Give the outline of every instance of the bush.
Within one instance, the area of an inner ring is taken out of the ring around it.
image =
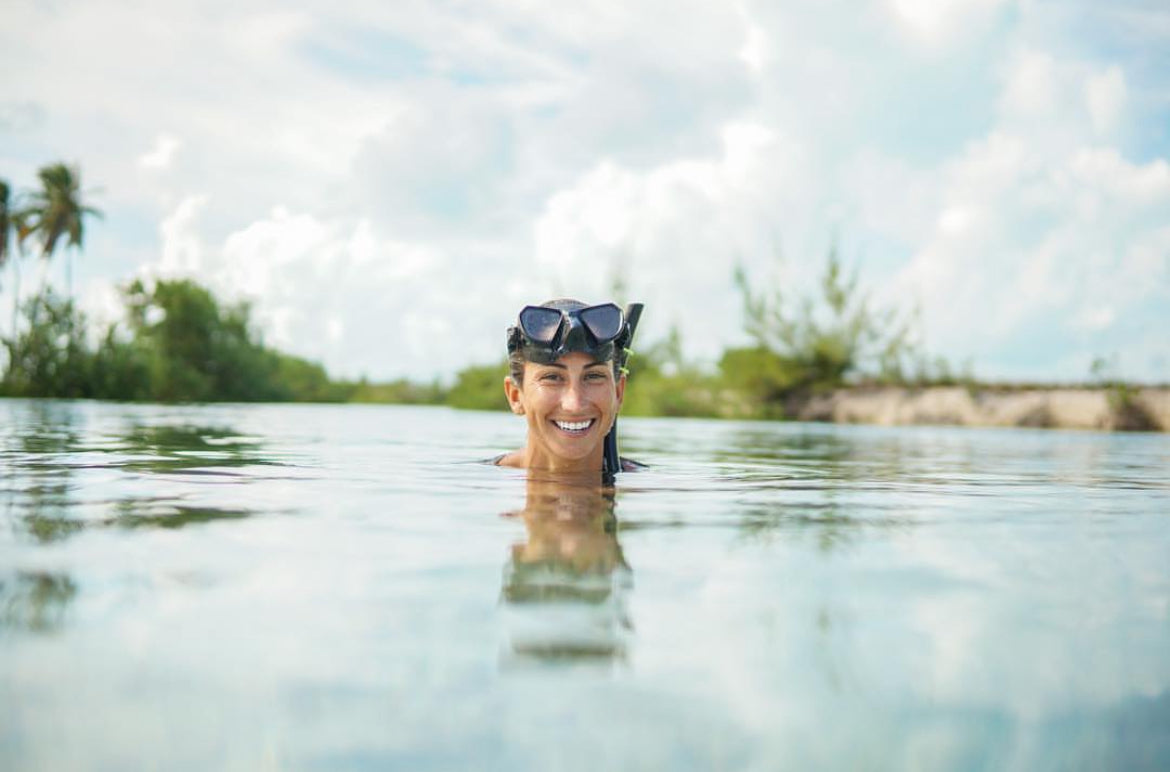
[[[93,357],[85,342],[85,317],[75,310],[72,301],[58,298],[49,290],[29,300],[22,307],[28,323],[26,330],[3,340],[8,356],[8,364],[2,382],[3,393],[8,396],[78,398],[92,395],[90,385]]]
[[[471,366],[463,369],[458,373],[454,384],[447,394],[447,404],[458,408],[484,410],[509,410],[502,383],[509,372],[506,359],[496,364]]]
[[[743,296],[746,330],[755,341],[754,347],[728,350],[720,361],[720,369],[727,382],[765,404],[774,404],[794,396],[802,396],[833,389],[859,376],[884,382],[902,382],[907,365],[915,360],[915,348],[910,342],[910,321],[894,309],[874,309],[868,294],[859,290],[856,272],[846,277],[834,246],[829,252],[818,298],[804,298],[792,306],[779,288],[758,294],[753,291],[742,268],[736,271],[736,282]]]
[[[30,397],[92,397],[117,400],[190,401],[345,401],[355,390],[354,385],[332,382],[321,365],[265,347],[250,323],[250,308],[245,304],[222,307],[208,290],[189,280],[159,281],[151,290],[137,280],[122,290],[128,314],[124,326],[115,325],[105,330],[95,352],[86,343],[86,319],[71,304],[47,291],[24,304],[26,331],[3,341],[9,361],[0,385],[4,395]]]
[[[363,379],[356,383],[344,384],[349,390],[348,401],[370,403],[423,404],[439,404],[445,401],[447,393],[437,381],[422,384],[413,382],[407,379],[402,379],[381,383],[370,383]]]

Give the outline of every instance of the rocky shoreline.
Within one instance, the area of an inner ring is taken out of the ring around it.
[[[808,398],[790,406],[789,415],[798,420],[887,425],[946,425],[1000,427],[1031,427],[1115,431],[1170,431],[1170,388],[1115,387],[1111,388],[1059,388],[1013,389],[982,387],[875,387],[846,388]]]

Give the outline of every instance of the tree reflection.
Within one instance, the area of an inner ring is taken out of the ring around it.
[[[890,533],[906,531],[917,523],[911,516],[903,513],[891,516],[876,516],[869,512],[862,516],[850,514],[830,497],[828,501],[816,504],[757,506],[745,508],[738,520],[739,533],[748,541],[765,543],[781,537],[790,540],[803,537],[814,540],[818,550],[825,554],[846,549],[857,543],[871,539],[875,533]],[[854,507],[859,513],[866,510]]]
[[[6,471],[2,502],[9,522],[17,525],[18,529],[42,544],[59,541],[88,528],[113,526],[133,528],[150,527],[176,528],[195,523],[249,517],[250,510],[201,507],[182,501],[180,497],[125,497],[112,501],[87,501],[79,495],[88,469],[122,470],[128,475],[207,475],[236,476],[240,468],[280,464],[264,455],[259,439],[241,436],[230,427],[183,424],[144,424],[135,422],[108,433],[83,435],[74,426],[82,416],[76,404],[32,402],[16,414],[23,419],[2,437]]]
[[[624,659],[630,624],[626,609],[626,595],[631,583],[631,573],[618,542],[614,490],[572,480],[532,477],[527,482],[525,508],[507,515],[523,519],[527,539],[512,546],[503,579],[502,598],[507,613],[508,661],[549,663],[590,661],[611,662]]]
[[[39,541],[52,542],[77,530],[81,526],[70,520],[70,486],[71,466],[65,461],[80,445],[80,434],[76,427],[78,416],[74,403],[33,402],[27,404],[26,409],[12,412],[13,422],[4,436],[5,476],[5,511],[9,514],[10,522],[23,521],[28,532]]]
[[[37,572],[19,572],[13,576],[0,580],[0,628],[44,633],[58,630],[63,623],[68,606],[78,591],[73,580],[68,575]]]
[[[116,465],[137,471],[164,473],[180,473],[212,466],[216,468],[271,465],[279,463],[262,456],[260,440],[243,436],[229,427],[189,425],[134,425],[119,438],[118,451],[129,456]]]

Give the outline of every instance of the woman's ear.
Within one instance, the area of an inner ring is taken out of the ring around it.
[[[618,408],[620,409],[624,399],[624,395],[627,379],[626,373],[621,373],[616,384],[616,392]]]
[[[504,388],[505,394],[512,412],[518,415],[522,415],[526,412],[521,399],[521,390],[509,375],[504,377]]]

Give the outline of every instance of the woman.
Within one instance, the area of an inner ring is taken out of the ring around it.
[[[508,330],[509,373],[503,385],[512,412],[525,416],[529,428],[525,447],[494,459],[497,465],[568,474],[602,473],[606,468],[606,438],[612,430],[623,399],[626,384],[625,363],[634,325],[614,303],[591,306],[567,298],[523,308],[516,324]],[[627,471],[641,466],[622,458],[621,469]],[[611,465],[616,457],[616,442],[611,440]]]

